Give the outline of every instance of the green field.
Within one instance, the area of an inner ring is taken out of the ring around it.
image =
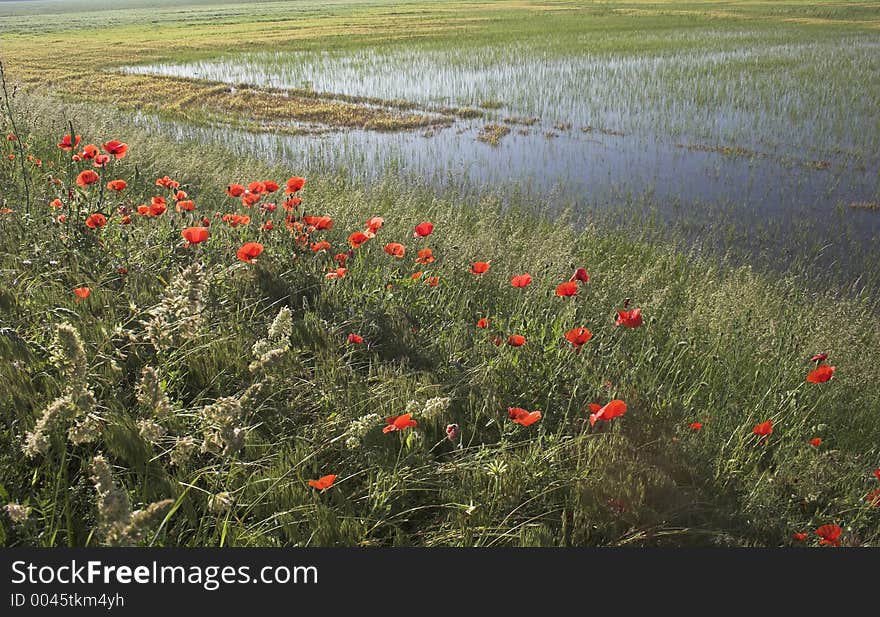
[[[880,346],[877,233],[880,216],[880,4],[815,2],[105,2],[0,2],[0,52],[7,88],[0,125],[0,502],[0,545],[324,546],[335,545],[499,546],[761,546],[820,545],[819,526],[839,524],[845,547],[880,544]],[[676,174],[663,182],[728,187],[730,201],[705,198],[705,210],[648,189],[617,205],[587,205],[553,187],[549,164],[590,147],[622,190],[637,186],[640,166],[669,160]],[[506,188],[500,176],[459,173],[449,162],[464,155],[490,170],[532,164],[534,176]],[[71,160],[72,153],[116,139],[129,145],[124,158]],[[231,184],[277,182],[249,206],[225,192]],[[589,417],[612,399],[626,401],[626,414],[612,419]],[[580,266],[590,274],[569,298],[556,293]],[[300,204],[285,203],[285,180],[304,175]],[[361,247],[351,238],[375,215],[385,222]],[[748,192],[741,178],[751,178],[768,209],[736,201]],[[205,224],[211,236],[190,247],[181,230]],[[618,310],[642,309],[639,327],[616,324]],[[836,367],[831,380],[810,384],[806,375],[822,364]],[[385,433],[386,421],[408,412],[418,424]],[[510,407],[542,412],[538,422],[515,422]],[[251,241],[264,248],[252,262],[236,256]],[[74,152],[56,146],[67,133],[83,137]],[[334,486],[322,491],[308,482],[332,474]],[[94,184],[75,184],[84,169],[100,174]],[[580,327],[593,333],[581,346],[569,341]],[[431,168],[398,166],[416,154]],[[413,237],[416,224],[434,224],[428,237]],[[169,175],[186,197],[155,182]],[[510,279],[525,272],[534,280],[520,289]],[[249,223],[233,225],[226,215],[249,216]],[[128,184],[119,193],[106,185],[117,178]],[[490,262],[487,273],[474,274],[474,262]],[[148,207],[160,195],[168,210]],[[769,419],[773,433],[754,434]]]

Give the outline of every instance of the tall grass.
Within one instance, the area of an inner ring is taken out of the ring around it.
[[[276,230],[260,233],[258,209],[246,210],[223,192],[231,182],[286,178],[298,172],[224,150],[128,129],[119,135],[113,115],[33,97],[16,105],[18,136],[33,156],[35,214],[27,216],[18,161],[0,161],[0,184],[8,213],[0,216],[0,383],[0,492],[8,501],[31,508],[28,520],[1,519],[5,545],[142,544],[195,546],[328,545],[786,545],[796,533],[834,522],[844,527],[844,544],[877,545],[880,513],[864,496],[877,487],[880,341],[876,309],[868,299],[809,289],[798,276],[766,277],[746,267],[722,266],[595,226],[582,229],[534,216],[528,203],[467,200],[403,186],[391,175],[364,186],[332,173],[311,177],[301,194],[306,212],[334,217],[334,228],[312,234],[333,246],[326,254],[298,246],[275,212]],[[78,191],[66,224],[57,224],[50,200],[66,195],[79,168],[56,145],[71,122],[87,143],[122,138],[131,150],[103,174],[129,182],[121,197],[103,196],[110,223],[96,232],[82,225],[83,216],[98,209],[98,187]],[[136,206],[162,191],[153,181],[170,173],[199,208],[193,213],[169,212],[120,226],[116,205]],[[334,253],[347,250],[347,236],[375,214],[386,219],[381,231],[349,259],[345,278],[327,280]],[[53,404],[60,411],[47,430],[48,443],[33,456],[23,456],[22,443]],[[836,376],[822,385],[805,382],[812,353],[827,351]],[[590,426],[588,404],[625,399],[627,415]],[[186,249],[179,232],[199,215],[211,219],[209,241]],[[572,298],[556,297],[554,289],[582,265],[592,277]],[[618,328],[613,319],[627,301],[646,317],[641,328]],[[412,410],[417,428],[383,434],[384,419]],[[510,421],[506,409],[542,410],[542,420],[525,428]],[[266,248],[253,264],[234,257],[243,242],[257,240]],[[229,228],[213,214],[237,211],[255,217],[251,225]],[[594,333],[578,354],[563,336],[577,326]],[[320,494],[306,482],[336,473],[335,486]],[[413,226],[428,219],[436,228],[426,240],[413,239]],[[406,244],[406,256],[396,260],[381,249],[387,241]],[[751,427],[771,418],[774,431],[763,444]],[[435,263],[415,264],[415,252],[424,245],[434,249]],[[491,260],[491,270],[478,277],[468,271],[476,260]],[[513,289],[510,277],[531,272],[532,286]],[[527,337],[522,348],[502,343],[513,332]],[[77,301],[73,288],[90,286],[91,297]],[[446,425],[462,429],[456,442],[446,439]],[[365,338],[361,346],[346,342],[350,332]]]

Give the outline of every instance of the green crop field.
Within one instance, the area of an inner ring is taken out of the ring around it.
[[[0,60],[4,74],[0,137],[0,546],[313,546],[877,546],[880,535],[880,2],[858,2],[313,1],[0,1]]]

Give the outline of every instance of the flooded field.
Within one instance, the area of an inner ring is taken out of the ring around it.
[[[184,124],[141,114],[139,123],[206,142],[224,143],[244,152],[282,160],[309,170],[346,170],[356,178],[374,179],[391,169],[440,186],[457,183],[505,194],[512,190],[532,195],[551,216],[565,208],[581,214],[600,212],[626,223],[628,216],[652,216],[709,244],[774,255],[823,252],[839,264],[852,261],[854,254],[873,252],[880,226],[880,217],[870,205],[880,198],[880,39],[856,36],[832,42],[755,46],[755,33],[703,32],[680,35],[724,42],[721,52],[669,52],[646,56],[540,53],[533,44],[458,49],[421,47],[363,49],[352,52],[255,52],[187,63],[127,66],[125,73],[160,75],[405,102],[427,110],[452,107],[481,108],[484,117],[410,131],[337,130],[312,124],[308,135],[287,135]]]

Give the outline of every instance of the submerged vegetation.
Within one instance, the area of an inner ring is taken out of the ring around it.
[[[880,21],[872,4],[736,3],[398,3],[298,3],[295,17],[283,14],[286,3],[194,3],[148,11],[132,0],[124,12],[92,13],[84,0],[64,3],[65,16],[37,32],[36,3],[0,9],[4,65],[10,80],[0,135],[0,545],[114,545],[223,546],[398,545],[870,546],[880,544],[880,311],[867,268],[850,287],[823,284],[829,253],[797,252],[783,244],[765,247],[783,265],[771,275],[738,259],[716,259],[688,242],[648,242],[655,220],[637,221],[633,213],[568,212],[552,190],[499,193],[450,173],[414,183],[393,169],[358,175],[346,167],[369,163],[369,152],[329,150],[337,166],[315,165],[305,151],[278,148],[272,134],[358,126],[373,129],[421,128],[413,137],[430,145],[475,120],[464,142],[509,167],[516,140],[532,137],[556,149],[575,139],[620,143],[647,126],[631,117],[576,118],[523,104],[554,91],[492,93],[440,100],[284,83],[121,72],[122,67],[211,63],[221,54],[346,50],[389,44],[430,50],[473,39],[484,49],[552,34],[548,52],[561,57],[591,33],[591,53],[662,56],[673,32],[683,54],[706,45],[706,20],[730,35],[719,43],[806,34],[834,49],[845,35],[861,40],[851,66],[874,66],[862,56]],[[751,166],[775,157],[808,178],[849,170],[830,154],[875,145],[879,131],[864,118],[874,101],[869,94],[850,116],[831,110],[819,145],[750,143],[666,134],[670,151]],[[842,215],[876,217],[869,194],[841,205]],[[860,152],[850,158],[868,169],[860,179],[869,187],[873,153]],[[239,149],[238,133],[216,124],[263,132]],[[637,171],[625,163],[618,168],[624,185]],[[84,28],[100,28],[97,35],[71,41]],[[613,39],[600,33],[631,22]],[[213,138],[189,139],[199,129]]]

